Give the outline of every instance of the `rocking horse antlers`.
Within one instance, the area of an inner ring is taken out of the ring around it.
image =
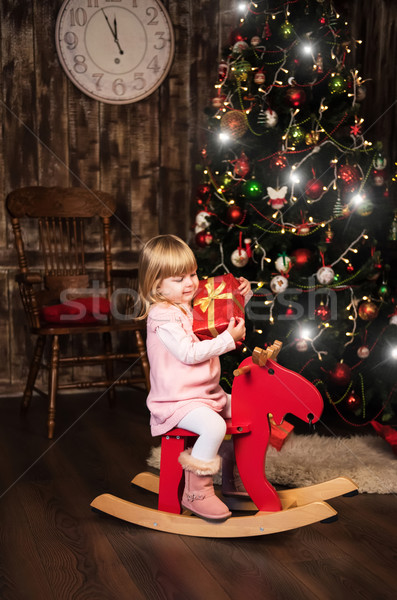
[[[252,354],[252,363],[262,367],[266,365],[267,360],[270,359],[277,361],[277,357],[282,347],[283,343],[277,340],[270,346],[265,350],[256,346]],[[234,376],[238,376],[250,371],[252,365],[246,365],[233,371]]]

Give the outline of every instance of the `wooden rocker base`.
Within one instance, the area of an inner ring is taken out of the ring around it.
[[[308,504],[317,501],[324,501],[344,495],[353,495],[358,493],[356,484],[350,479],[346,477],[341,476],[318,484],[304,487],[280,490],[277,493],[280,499],[283,510]],[[131,483],[156,494],[159,494],[159,476],[150,472],[141,472],[134,477]],[[243,497],[226,497],[222,496],[222,501],[225,502],[230,510],[247,511],[257,511],[256,507],[252,501]]]
[[[109,494],[102,494],[94,499],[90,506],[94,509],[131,523],[152,529],[175,534],[200,537],[227,538],[260,536],[289,530],[325,520],[334,519],[337,514],[335,510],[325,502],[318,501],[276,512],[258,512],[253,515],[231,517],[227,520],[222,522],[212,522],[193,516],[169,513],[149,508],[130,502]]]

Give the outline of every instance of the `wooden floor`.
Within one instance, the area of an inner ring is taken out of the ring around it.
[[[131,477],[145,468],[145,461],[151,445],[159,441],[150,437],[143,393],[132,391],[119,397],[116,409],[109,409],[106,399],[99,394],[69,397],[60,401],[57,423],[57,439],[50,443],[45,437],[45,403],[37,397],[28,416],[22,423],[19,416],[19,401],[15,398],[0,400],[0,599],[5,600],[162,600],[291,599],[296,600],[393,599],[397,597],[397,497],[390,495],[361,495],[351,498],[342,498],[329,502],[339,511],[339,520],[331,524],[317,524],[289,532],[256,538],[227,540],[184,537],[148,530],[110,518],[101,518],[90,510],[90,502],[98,494],[108,492],[154,507],[154,496],[129,486]]]

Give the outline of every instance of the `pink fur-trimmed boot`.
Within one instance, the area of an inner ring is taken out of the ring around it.
[[[179,455],[179,461],[185,472],[185,486],[182,499],[182,506],[197,515],[206,519],[213,520],[224,520],[232,515],[228,508],[215,494],[213,484],[213,475],[219,471],[221,458],[218,455],[213,461],[203,461],[191,456],[191,449],[187,449]]]

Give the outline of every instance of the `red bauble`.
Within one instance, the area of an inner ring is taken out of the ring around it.
[[[305,248],[299,248],[294,250],[293,250],[291,254],[294,258],[294,264],[295,268],[299,269],[301,268],[309,262],[312,257],[312,253],[309,249]]]
[[[227,222],[231,224],[239,223],[242,221],[243,217],[243,210],[238,206],[234,204],[230,206],[229,207],[227,211]]]
[[[234,172],[236,176],[243,178],[245,178],[247,174],[248,174],[250,170],[250,166],[248,158],[244,152],[243,152],[240,157],[234,164]]]
[[[345,363],[339,362],[333,370],[329,372],[329,378],[331,382],[336,385],[342,386],[346,385],[350,382],[351,378],[351,368],[347,365]]]
[[[337,175],[338,179],[342,192],[347,193],[352,193],[358,189],[361,178],[361,174],[358,168],[351,165],[346,164],[338,166],[337,171]]]
[[[209,197],[211,190],[210,186],[207,184],[202,184],[198,186],[197,191],[197,196],[202,200],[207,200]]]
[[[317,307],[314,312],[316,317],[318,317],[322,322],[326,322],[330,320],[331,316],[331,311],[329,307],[330,306],[326,306],[322,303]]]
[[[288,164],[286,156],[282,154],[277,154],[271,158],[269,162],[269,168],[272,170],[282,170],[287,167]]]
[[[305,193],[307,197],[313,200],[320,198],[323,192],[323,183],[318,179],[313,178],[308,181],[305,187]]]
[[[349,410],[354,411],[360,408],[362,401],[361,403],[361,399],[352,389],[352,391],[346,399],[345,402],[346,406]]]
[[[379,307],[373,302],[369,301],[366,301],[361,303],[358,309],[358,314],[361,319],[365,321],[371,321],[376,319],[378,315],[379,311]]]
[[[196,234],[195,239],[197,246],[203,248],[210,245],[212,243],[213,239],[213,238],[212,234],[204,230]]]
[[[287,90],[285,98],[286,98],[287,104],[294,108],[299,108],[305,103],[306,99],[306,94],[304,90],[296,87],[292,87]]]

